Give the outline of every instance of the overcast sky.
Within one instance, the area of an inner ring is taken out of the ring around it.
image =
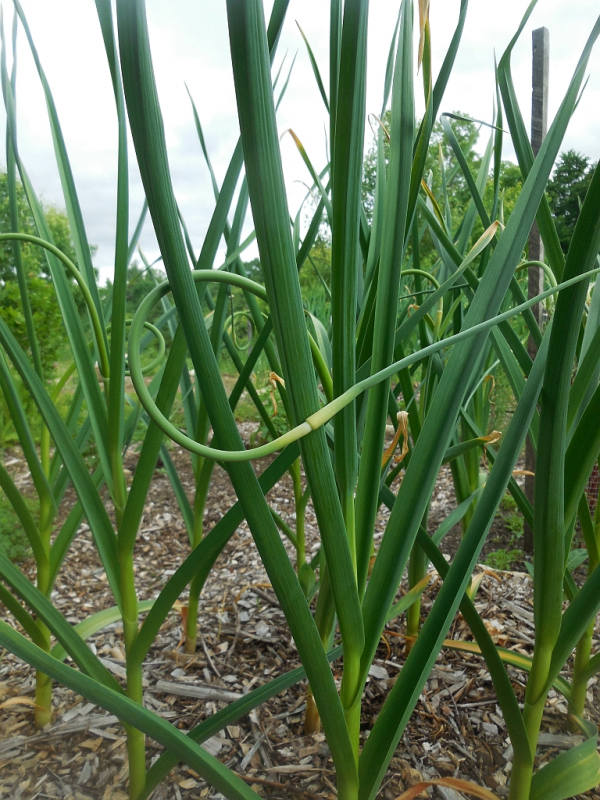
[[[239,134],[229,53],[225,0],[147,0],[152,50],[166,130],[170,162],[177,196],[197,252],[200,248],[214,204],[208,173],[198,144],[185,82],[195,99],[205,131],[207,144],[219,181],[223,176]],[[108,70],[93,0],[21,0],[55,99],[71,161],[90,242],[98,246],[95,262],[104,279],[112,273],[116,176],[116,117]],[[291,0],[276,64],[286,55],[286,65],[297,55],[291,81],[278,116],[279,130],[293,128],[318,166],[324,166],[326,116],[296,21],[309,39],[327,86],[328,6],[327,0]],[[471,0],[458,58],[440,110],[460,111],[475,118],[491,120],[494,91],[494,53],[499,59],[528,3],[523,0]],[[513,75],[524,116],[529,121],[531,96],[531,31],[543,25],[550,29],[550,118],[554,115],[600,9],[597,0],[540,0],[513,54]],[[19,68],[17,93],[20,151],[38,194],[48,203],[64,207],[42,92],[23,32],[19,32]],[[370,0],[367,111],[378,115],[381,107],[383,78],[390,40],[399,6],[398,0]],[[589,63],[589,82],[565,139],[563,149],[573,148],[596,160],[600,158],[600,44]],[[430,0],[434,75],[438,70],[458,19],[459,0]],[[290,137],[284,136],[282,147],[291,210],[294,214],[310,179]],[[144,199],[132,150],[132,227]],[[151,259],[159,255],[149,220],[140,243]],[[515,159],[507,142],[503,156]],[[10,12],[5,20],[10,30]]]

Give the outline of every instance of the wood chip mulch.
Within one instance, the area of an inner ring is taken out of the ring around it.
[[[192,657],[183,655],[182,616],[176,608],[170,613],[144,664],[146,706],[185,732],[241,694],[299,665],[298,655],[246,524],[236,531],[210,576],[200,601],[198,652]],[[127,753],[124,732],[117,719],[61,686],[55,686],[53,724],[38,732],[32,724],[33,670],[6,651],[0,661],[0,799],[127,800]],[[439,656],[383,781],[378,797],[392,800],[420,780],[454,776],[485,786],[501,798],[506,796],[513,754],[489,674],[481,657],[445,649]],[[336,797],[335,774],[324,735],[303,736],[306,683],[287,690],[205,743],[208,750],[246,779],[260,796],[283,799]],[[136,546],[137,582],[140,600],[154,598],[190,550],[188,540],[167,475],[157,469]],[[531,584],[528,574],[500,572],[481,567],[485,573],[475,603],[497,644],[530,654],[534,635]],[[83,523],[61,570],[52,597],[56,606],[73,625],[94,612],[114,605],[88,526]],[[364,698],[362,728],[365,739],[404,662],[403,617],[389,625],[377,653]],[[579,740],[566,729],[566,705],[561,696],[551,690],[538,755],[542,764]],[[188,767],[179,765],[153,796],[153,800],[191,800],[221,797]],[[122,628],[117,622],[89,640],[90,646],[117,677],[124,676]],[[217,522],[236,499],[226,473],[216,466],[207,511],[207,529]],[[448,515],[454,504],[449,471],[442,469],[432,507],[432,520]],[[288,475],[275,486],[269,497],[276,510],[293,527],[293,493]],[[171,451],[185,487],[192,493],[193,482],[188,455],[176,448]],[[600,687],[594,678],[588,689],[588,716],[598,725]],[[310,506],[307,512],[308,551],[316,552],[318,543],[315,517]],[[448,638],[472,639],[460,615],[453,625]],[[437,786],[428,795],[446,800],[462,800],[458,791]],[[14,457],[11,469],[24,485],[28,480],[25,463]],[[523,673],[507,668],[522,702],[524,689]],[[423,619],[435,598],[435,585],[423,597]],[[147,741],[149,764],[162,752],[160,745]],[[388,512],[382,510],[378,522],[380,538]],[[131,452],[127,464],[133,470],[136,455]],[[20,565],[32,577],[31,561]],[[580,796],[600,799],[600,790]],[[253,426],[241,425],[247,439]],[[332,667],[338,677],[340,661]]]

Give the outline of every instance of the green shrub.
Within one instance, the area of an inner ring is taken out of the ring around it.
[[[18,519],[17,515],[3,492],[0,489],[0,554],[4,555],[12,561],[21,561],[31,555],[31,550],[24,531]],[[32,514],[37,507],[35,502],[25,496],[25,500]]]

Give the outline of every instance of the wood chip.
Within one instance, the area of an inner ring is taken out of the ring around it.
[[[165,693],[183,696],[216,701],[232,702],[244,696],[241,693],[233,692],[204,684],[193,684],[173,683],[165,681],[158,681],[154,690],[159,693]]]
[[[264,772],[277,772],[283,774],[306,773],[313,773],[325,771],[319,768],[298,764],[294,765],[280,765],[269,768],[265,768]]]

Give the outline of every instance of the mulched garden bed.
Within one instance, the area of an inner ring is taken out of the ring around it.
[[[183,628],[178,608],[169,614],[144,666],[146,706],[186,731],[239,695],[299,665],[298,655],[246,524],[235,533],[210,576],[200,602],[198,653],[193,657],[182,654]],[[21,800],[40,798],[127,800],[127,759],[124,732],[117,720],[65,688],[55,686],[53,724],[38,732],[32,725],[33,671],[8,652],[0,660],[0,705],[0,730],[0,797]],[[383,782],[379,797],[392,800],[424,777],[455,776],[486,786],[500,797],[506,796],[513,754],[486,665],[479,656],[445,650],[439,656]],[[247,780],[259,795],[272,798],[336,798],[335,775],[324,735],[303,736],[304,684],[298,684],[207,741],[206,747]],[[153,599],[190,550],[187,538],[167,476],[157,469],[136,546],[137,582],[140,599]],[[524,572],[500,572],[481,566],[484,576],[475,603],[496,642],[529,654],[533,640],[531,580]],[[54,603],[72,624],[113,604],[89,529],[84,523],[79,530],[60,573],[53,596]],[[365,738],[404,662],[404,623],[400,618],[389,625],[381,642],[366,690],[362,727]],[[566,730],[566,705],[561,696],[550,692],[539,752],[540,764],[580,740]],[[179,765],[154,795],[154,800],[221,798],[190,769]],[[89,643],[116,677],[124,674],[122,627],[117,623],[92,638]],[[209,497],[207,527],[218,521],[236,499],[227,475],[216,466]],[[453,508],[453,494],[449,471],[442,469],[431,511],[432,530]],[[269,494],[276,511],[293,526],[292,483],[286,475]],[[184,484],[192,492],[193,484],[188,455],[174,447],[172,454]],[[588,713],[594,723],[600,722],[599,686],[594,678],[588,689]],[[307,512],[308,552],[317,550],[316,522],[310,506]],[[471,639],[460,615],[452,626],[449,638]],[[462,794],[437,786],[430,796],[458,800]],[[435,598],[435,585],[423,595],[423,618]],[[28,479],[24,461],[10,467],[25,485]],[[509,667],[513,684],[524,692],[523,674]],[[485,552],[498,549],[503,536],[499,519],[495,543],[487,544]],[[446,538],[446,550],[455,546],[461,533],[457,529]],[[150,761],[163,749],[148,741]],[[381,536],[388,512],[381,511],[378,525]],[[244,423],[242,432],[247,440],[253,427]],[[599,790],[581,796],[600,799]],[[32,564],[24,561],[22,568],[31,574]],[[128,465],[133,468],[136,455],[131,454]],[[333,663],[334,674],[338,675],[340,663]]]

